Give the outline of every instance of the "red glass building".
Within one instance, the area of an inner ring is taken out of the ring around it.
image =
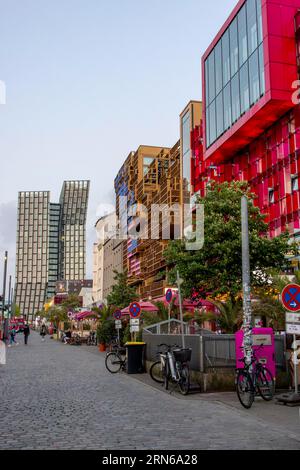
[[[300,83],[295,82],[299,79],[300,51],[300,0],[240,0],[223,26],[202,57],[203,116],[201,125],[193,128],[191,135],[193,157],[192,164],[192,186],[195,192],[204,196],[207,184],[211,178],[218,181],[244,180],[249,182],[252,190],[257,196],[256,203],[266,215],[271,237],[275,236],[287,229],[293,234],[300,233],[300,205],[299,194],[300,148]]]

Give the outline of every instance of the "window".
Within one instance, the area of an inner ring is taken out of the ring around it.
[[[209,79],[208,86],[209,84],[209,103],[210,103],[214,100],[215,96],[215,67],[214,54],[214,50],[210,55],[208,59]]]
[[[249,109],[250,105],[249,84],[248,65],[248,61],[240,70],[240,83],[241,103],[241,114],[243,114]]]
[[[216,111],[217,131],[217,137],[218,137],[223,133],[224,129],[224,125],[223,108],[223,96],[222,92],[217,96],[216,101]]]
[[[299,185],[298,176],[296,175],[292,175],[291,178],[291,186],[292,192],[300,190],[299,189]]]
[[[222,46],[221,41],[219,41],[215,49],[215,66],[216,86],[216,95],[218,95],[222,89],[223,85],[222,65]]]
[[[230,84],[229,84],[225,87],[224,92],[224,128],[226,131],[230,127],[232,123],[231,108],[231,101]]]
[[[249,60],[249,72],[250,94],[250,105],[252,105],[257,101],[260,96],[259,76],[258,59],[258,53],[256,50],[251,56]]]
[[[233,122],[237,121],[241,114],[240,107],[240,95],[239,78],[239,74],[237,73],[233,78],[231,82],[231,89],[232,109],[232,120]]]
[[[273,188],[269,188],[268,192],[269,200],[269,204],[273,204],[275,201],[275,193]]]
[[[230,37],[230,55],[231,61],[230,59],[231,69],[231,78],[235,75],[238,70],[239,66],[238,47],[238,40],[237,23],[237,19],[235,19],[231,24],[230,29],[229,27]]]
[[[247,10],[248,42],[248,50],[250,56],[258,46],[257,24],[256,2],[256,0],[248,0],[247,3]]]
[[[206,125],[206,144],[208,148],[221,135],[233,125],[244,113],[264,95],[265,89],[263,37],[261,0],[247,0],[227,29],[206,60],[204,65],[205,69],[205,85],[206,107],[205,113]]]
[[[222,38],[222,44],[223,64],[223,85],[225,86],[228,82],[230,79],[230,62],[229,41],[229,31],[227,30],[224,34]]]
[[[216,140],[216,111],[215,100],[210,106],[209,115],[210,113],[210,141],[213,142]]]
[[[238,15],[238,22],[239,44],[239,63],[241,67],[244,64],[248,57],[248,47],[247,32],[246,11],[246,6],[244,5],[242,9],[240,11]]]

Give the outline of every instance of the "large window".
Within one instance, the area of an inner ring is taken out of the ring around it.
[[[206,129],[206,136],[207,148],[211,145],[239,119],[265,92],[264,59],[263,47],[262,14],[261,0],[247,0],[206,60],[205,65]]]

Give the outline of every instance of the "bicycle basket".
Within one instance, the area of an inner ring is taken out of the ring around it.
[[[173,353],[176,361],[183,363],[191,361],[192,349],[188,348],[186,349],[177,349],[173,350]]]

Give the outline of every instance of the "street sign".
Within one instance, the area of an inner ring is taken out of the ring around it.
[[[135,325],[131,326],[130,327],[130,331],[131,333],[135,332],[139,332],[139,326]]]
[[[132,326],[137,325],[138,327],[140,323],[140,319],[138,318],[131,318],[130,321],[130,325]]]
[[[113,314],[113,315],[116,320],[120,320],[122,316],[122,314],[121,310],[116,310]]]
[[[120,320],[116,320],[115,323],[115,328],[118,329],[122,329],[122,321]]]
[[[286,323],[286,332],[290,334],[299,335],[300,333],[300,324],[292,323]]]
[[[294,313],[286,312],[286,323],[300,323],[300,313]]]
[[[171,303],[173,297],[173,293],[171,289],[168,289],[165,295],[165,298],[168,303]]]
[[[300,311],[300,286],[297,284],[288,284],[283,290],[281,295],[281,299],[283,304],[287,310],[294,312]]]
[[[141,312],[141,308],[139,303],[135,302],[134,302],[130,304],[129,311],[131,318],[138,318],[140,316]]]

